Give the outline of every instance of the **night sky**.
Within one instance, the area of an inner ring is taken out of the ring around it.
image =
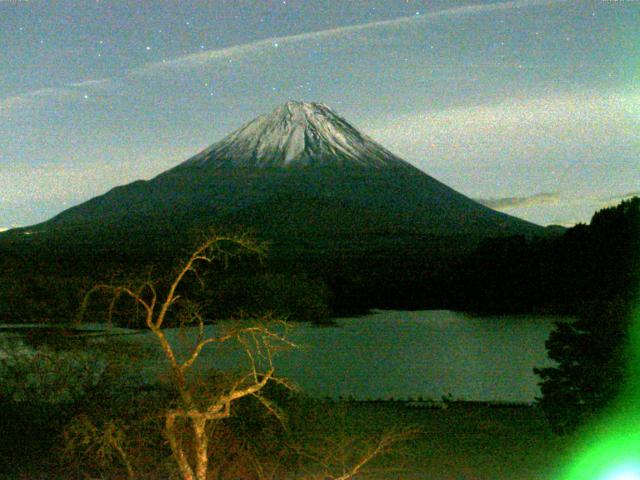
[[[0,0],[0,228],[33,224],[121,184],[153,176],[182,161],[257,116],[291,99],[326,103],[355,126],[404,159],[457,190],[501,210],[541,224],[587,222],[594,211],[640,191],[640,1],[534,1],[489,2],[349,0],[72,1]]]

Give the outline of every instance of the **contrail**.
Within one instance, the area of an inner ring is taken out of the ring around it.
[[[202,67],[219,60],[237,59],[267,49],[277,48],[288,45],[331,38],[336,38],[356,33],[385,28],[394,28],[403,26],[410,23],[416,23],[444,17],[454,17],[466,15],[474,15],[506,10],[564,3],[568,0],[517,0],[513,1],[482,5],[471,5],[447,9],[423,14],[367,23],[287,36],[272,37],[257,41],[225,48],[190,54],[173,59],[150,63],[144,65],[130,72],[133,76],[183,69]]]
[[[569,0],[516,0],[482,5],[470,5],[442,10],[423,14],[330,29],[287,36],[272,37],[245,44],[186,55],[169,60],[149,63],[128,71],[129,76],[142,76],[184,69],[203,67],[220,60],[231,60],[240,58],[269,49],[307,42],[340,37],[362,32],[373,31],[377,29],[394,28],[439,18],[484,14],[492,12],[564,3]],[[114,83],[114,78],[102,78],[69,83],[59,87],[47,87],[0,99],[0,115],[22,107],[31,105],[38,100],[80,98],[79,89],[106,89]]]

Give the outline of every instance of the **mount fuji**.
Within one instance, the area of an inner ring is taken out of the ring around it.
[[[63,240],[98,251],[120,252],[133,249],[169,248],[183,239],[192,231],[212,227],[236,230],[251,230],[257,237],[270,241],[274,249],[286,252],[305,250],[332,251],[356,250],[373,245],[390,247],[419,238],[455,238],[467,242],[477,242],[488,237],[518,234],[535,235],[544,231],[542,227],[490,209],[457,192],[401,159],[359,131],[324,104],[290,101],[266,115],[258,117],[186,161],[148,181],[141,180],[119,187],[72,208],[43,223],[14,231],[12,235],[28,232],[34,243],[39,238],[47,239],[47,245]]]
[[[183,163],[182,167],[199,166],[218,166],[256,168],[282,167],[353,166],[375,168],[385,168],[409,165],[363,134],[323,104],[289,101],[269,114],[256,118],[222,140]]]

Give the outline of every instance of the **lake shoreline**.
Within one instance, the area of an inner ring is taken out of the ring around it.
[[[532,403],[540,394],[533,368],[551,365],[546,354],[545,344],[554,322],[570,320],[553,316],[475,317],[450,311],[395,311],[375,310],[365,317],[336,318],[332,326],[294,323],[286,334],[291,341],[300,347],[282,353],[275,361],[276,371],[316,398],[352,398],[356,400],[427,399],[437,401],[441,399],[483,402]],[[86,323],[81,325],[71,325],[68,330],[58,327],[12,325],[0,330],[0,335],[19,337],[24,331],[24,342],[34,347],[57,341],[92,342],[112,337],[145,347],[155,358],[142,365],[150,382],[155,375],[152,365],[161,359],[155,359],[156,344],[148,331]],[[208,348],[203,353],[199,362],[204,369],[234,370],[247,359],[230,345],[222,349]],[[177,346],[190,339],[196,332],[192,329],[169,328],[164,331]],[[205,336],[218,336],[224,329],[224,321],[205,326]]]

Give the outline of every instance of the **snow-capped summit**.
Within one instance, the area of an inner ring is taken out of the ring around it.
[[[229,135],[183,163],[180,167],[195,166],[217,167],[226,166],[259,168],[297,166],[354,166],[380,168],[404,166],[411,167],[408,163],[402,160],[368,137],[361,133],[327,106],[320,103],[289,101],[268,114],[257,117]]]

